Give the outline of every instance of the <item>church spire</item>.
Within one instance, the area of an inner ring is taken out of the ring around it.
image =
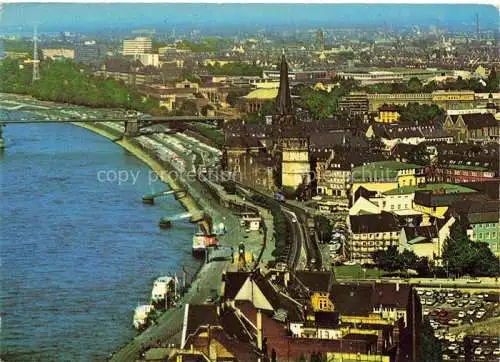
[[[280,82],[279,87],[278,94],[275,100],[276,109],[279,115],[292,115],[292,104],[289,85],[288,78],[288,65],[285,58],[284,51],[281,58],[280,71]]]

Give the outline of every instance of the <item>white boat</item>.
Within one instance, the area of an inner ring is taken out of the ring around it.
[[[158,278],[154,281],[153,286],[151,297],[152,304],[161,304],[165,306],[174,300],[176,291],[175,290],[176,286],[175,279],[172,277],[167,276],[163,276]]]
[[[133,324],[135,328],[139,330],[140,329],[146,326],[146,324],[147,318],[150,312],[154,309],[153,305],[147,304],[149,305],[139,305],[139,306],[135,308],[134,313]]]

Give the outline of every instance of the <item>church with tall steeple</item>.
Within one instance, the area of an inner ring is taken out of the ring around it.
[[[301,197],[304,190],[309,189],[311,176],[308,133],[304,122],[298,120],[295,114],[288,77],[288,64],[283,53],[280,64],[280,80],[278,92],[274,102],[274,111],[271,117],[271,122],[259,124],[247,124],[242,120],[225,126],[225,147],[223,155],[224,168],[242,183],[252,187],[263,188],[270,190],[281,190],[288,195],[294,195],[299,188]]]
[[[310,173],[309,142],[306,131],[302,122],[298,122],[295,116],[291,96],[288,77],[288,66],[284,53],[281,58],[280,69],[280,81],[278,94],[275,100],[276,115],[273,118],[274,133],[280,154],[281,163],[280,167],[281,175],[281,186],[286,192],[296,192],[300,185],[306,187],[310,182]]]

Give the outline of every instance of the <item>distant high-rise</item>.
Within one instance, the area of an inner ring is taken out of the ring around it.
[[[320,29],[318,29],[316,33],[316,39],[319,49],[320,50],[324,50],[324,34],[322,30]]]
[[[123,40],[123,55],[127,56],[128,55],[133,55],[146,53],[150,53],[152,50],[152,42],[151,38],[143,37],[136,37],[135,39],[131,39]]]
[[[101,44],[98,44],[94,41],[87,41],[76,46],[75,53],[75,61],[79,63],[88,64],[94,64],[98,63],[102,61],[106,58],[107,54],[107,50],[105,46]]]

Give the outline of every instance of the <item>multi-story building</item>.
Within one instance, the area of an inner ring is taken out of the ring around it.
[[[134,86],[141,86],[145,84],[154,83],[158,82],[161,78],[159,70],[153,67],[143,67],[141,63],[137,61],[130,62],[125,59],[116,58],[112,59],[109,59],[101,66],[99,70],[95,71],[93,75],[102,76],[106,78],[112,78],[116,80],[122,81],[126,84]]]
[[[399,121],[400,115],[398,108],[396,106],[384,104],[378,110],[378,117],[377,122],[384,123],[396,123]]]
[[[493,181],[498,174],[499,170],[499,155],[498,145],[491,143],[483,145],[465,144],[460,144],[442,144],[436,145],[437,159],[434,165],[428,167],[427,174],[430,182],[448,182],[455,183]]]
[[[500,123],[492,113],[476,113],[474,114],[469,114],[447,115],[443,125],[443,129],[453,134],[455,142],[498,142],[500,139]]]
[[[238,181],[253,188],[270,190],[274,192],[276,183],[274,178],[275,162],[271,155],[264,151],[257,153],[244,153],[239,156],[239,179]]]
[[[75,50],[73,49],[61,48],[45,48],[43,49],[42,50],[43,58],[45,59],[49,58],[54,60],[67,58],[68,59],[73,59],[75,56]]]
[[[226,141],[225,146],[225,151],[224,151],[226,162],[226,170],[233,174],[240,174],[242,171],[242,166],[241,162],[243,162],[242,155],[248,154],[249,155],[254,155],[256,156],[265,152],[265,148],[260,141],[254,138],[232,137]]]
[[[308,357],[319,352],[337,360],[351,360],[355,354],[355,360],[389,362],[395,360],[396,355],[409,356],[419,346],[419,331],[422,315],[418,296],[412,285],[396,283],[382,283],[336,282],[333,273],[323,272],[270,270],[266,276],[258,272],[226,272],[223,276],[220,307],[209,310],[205,308],[196,316],[191,314],[191,306],[186,310],[181,347],[185,348],[196,340],[191,337],[200,326],[212,326],[221,325],[226,332],[232,332],[236,345],[243,336],[245,341],[255,341],[250,344],[274,361],[297,361],[301,355]],[[254,360],[240,354],[237,360]]]
[[[382,201],[378,203],[382,210],[390,212],[405,210],[411,210],[413,207],[413,201],[415,196],[415,192],[420,191],[445,190],[448,194],[457,193],[464,193],[475,192],[475,190],[460,185],[443,183],[441,184],[424,184],[400,187],[381,193]]]
[[[148,66],[159,67],[160,63],[159,62],[159,56],[158,54],[146,53],[141,53],[133,56],[135,58],[141,62],[144,66]]]
[[[107,53],[106,45],[98,44],[94,41],[86,41],[77,45],[75,49],[75,62],[85,64],[93,64],[98,63],[106,59]]]
[[[350,237],[348,238],[347,245],[348,253],[351,260],[361,264],[369,263],[373,263],[373,253],[380,250],[385,250],[390,246],[398,245],[401,228],[398,219],[394,214],[382,211],[380,214],[358,215],[349,215],[349,221]]]
[[[367,98],[369,101],[369,110],[374,112],[385,103],[387,104],[400,105],[405,105],[409,103],[432,104],[436,104],[445,109],[465,109],[474,107],[476,98],[474,91],[449,91],[440,90],[430,93],[390,93],[368,94]]]
[[[488,244],[490,248],[496,255],[500,255],[500,202],[496,200],[480,201],[469,200],[465,201],[459,201],[450,206],[451,214],[457,219],[468,225],[467,232],[471,240],[480,242],[484,242]]]
[[[382,161],[369,163],[365,165],[356,167],[352,169],[352,175],[353,185],[351,194],[354,194],[357,189],[362,186],[368,190],[372,191],[383,192],[399,187],[419,185],[426,182],[424,167],[413,164],[408,164],[395,161]]]
[[[145,53],[150,53],[152,50],[152,42],[151,38],[145,37],[137,37],[133,39],[127,39],[123,40],[123,47],[122,54],[126,56],[132,56]]]
[[[350,115],[366,115],[369,111],[369,101],[366,93],[360,92],[351,92],[348,96],[343,98],[339,103],[339,110],[347,113]]]
[[[471,165],[464,161],[464,164],[440,164],[432,167],[433,179],[439,182],[464,183],[471,182],[477,182],[490,181],[494,180],[496,173],[493,169],[494,165],[490,165],[490,167]]]
[[[453,91],[437,90],[432,93],[432,102],[446,109],[453,109],[470,108],[474,106],[475,100],[475,95],[474,91],[467,91],[469,90],[461,91]]]
[[[413,202],[413,209],[420,212],[425,215],[436,218],[444,219],[449,207],[454,203],[458,201],[485,201],[489,199],[483,194],[476,192],[466,192],[464,193],[460,192],[450,193],[445,189],[433,189],[435,190],[416,191]]]
[[[369,112],[376,112],[379,108],[385,104],[389,104],[394,105],[403,106],[409,103],[432,104],[432,93],[372,93],[366,95],[369,102]]]

